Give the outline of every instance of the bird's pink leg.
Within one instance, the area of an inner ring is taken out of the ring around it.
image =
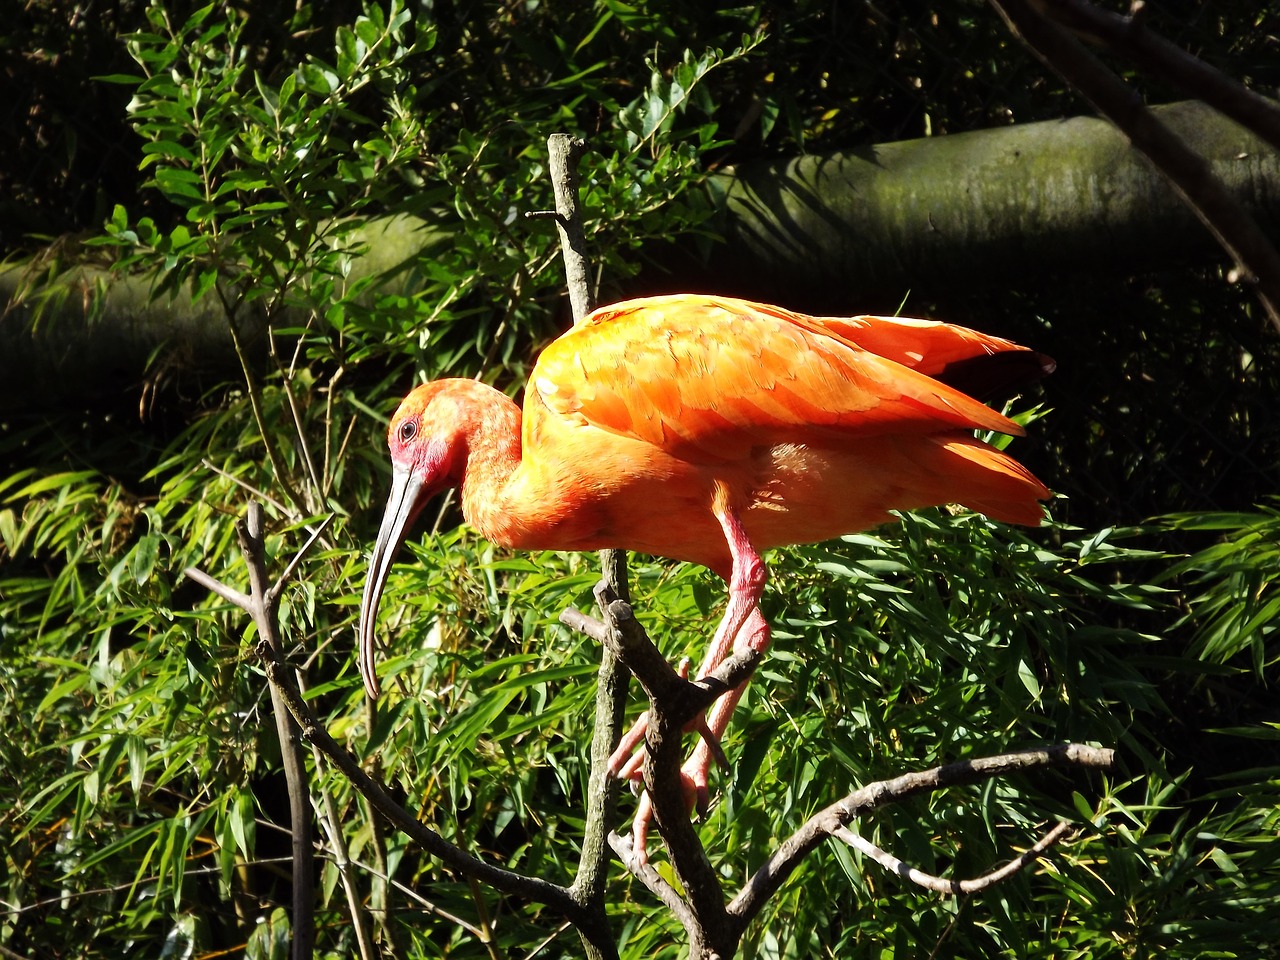
[[[738,515],[728,505],[725,489],[717,484],[713,510],[724,532],[732,559],[728,605],[698,676],[703,677],[715,670],[727,656],[731,648],[736,652],[767,649],[771,639],[770,629],[758,606],[767,577],[765,565],[748,538]],[[706,809],[709,800],[708,773],[713,756],[723,756],[718,743],[747,685],[745,681],[717,701],[708,716],[690,727],[702,733],[702,739],[682,768],[681,774],[690,808]],[[647,713],[632,727],[610,759],[609,770],[622,778],[639,779],[643,755],[633,752],[644,736],[647,725]],[[634,849],[644,860],[647,835],[653,812],[647,793],[642,796],[633,824]]]
[[[703,663],[696,676],[700,679],[714,670],[725,658],[752,612],[758,612],[758,603],[767,579],[767,569],[748,538],[737,513],[729,507],[727,491],[717,483],[712,509],[724,532],[732,560],[728,604]],[[641,761],[636,751],[644,737],[649,717],[645,711],[621,739],[608,764],[609,773],[624,779],[638,779]],[[690,728],[706,736],[708,731],[706,723],[698,720]],[[723,731],[723,727],[715,732],[716,739]]]
[[[744,681],[716,701],[703,726],[703,736],[681,769],[681,780],[689,809],[706,810],[709,803],[708,772],[713,755],[712,744],[718,744],[738,703],[743,695],[748,681]],[[771,641],[770,627],[757,607],[747,619],[734,644],[734,653],[749,650],[764,651]],[[632,825],[633,848],[641,862],[647,862],[647,838],[653,815],[653,807],[647,791],[641,797]],[[638,754],[631,759],[638,771],[642,754]]]

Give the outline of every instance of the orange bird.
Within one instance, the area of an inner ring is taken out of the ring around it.
[[[767,574],[759,553],[767,547],[820,541],[889,522],[891,511],[957,502],[1001,521],[1037,525],[1049,490],[1015,460],[972,436],[975,429],[1022,435],[1022,427],[956,388],[973,384],[1015,385],[1052,371],[1052,360],[1005,340],[941,322],[881,317],[811,317],[773,306],[716,296],[677,295],[631,300],[597,310],[542,351],[526,387],[523,411],[502,393],[473,380],[445,379],[414,388],[393,416],[387,433],[394,473],[388,505],[372,552],[360,615],[358,664],[370,697],[380,693],[374,660],[376,612],[390,566],[411,524],[434,493],[460,486],[463,515],[487,540],[506,547],[579,551],[622,548],[705,565],[728,582],[728,603],[698,677],[713,670],[733,650],[766,648],[771,632],[758,607]],[[739,687],[719,699],[699,729],[704,737],[683,770],[689,795],[705,807],[711,753],[744,689]],[[643,716],[610,759],[612,773],[638,778]],[[644,798],[635,828],[641,847],[650,812]]]

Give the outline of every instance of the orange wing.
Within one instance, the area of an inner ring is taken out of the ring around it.
[[[532,394],[561,419],[644,440],[689,461],[745,457],[753,446],[786,442],[833,444],[847,438],[897,432],[927,433],[978,428],[1021,435],[1020,426],[968,396],[925,375],[953,361],[982,354],[1023,349],[1005,341],[946,324],[883,318],[815,318],[745,301],[697,294],[631,300],[600,309],[543,350],[531,376],[525,429],[534,430],[540,412]]]

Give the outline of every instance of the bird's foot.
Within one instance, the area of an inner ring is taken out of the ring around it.
[[[712,751],[705,746],[710,742],[704,739],[680,770],[681,789],[687,815],[692,816],[696,809],[699,816],[705,816],[710,808],[709,782],[708,777]],[[648,863],[647,842],[654,816],[654,808],[648,791],[643,791],[632,824],[632,834],[633,850],[639,862]]]
[[[610,774],[624,780],[639,782],[642,778],[642,770],[645,751],[641,746],[648,728],[649,716],[648,710],[638,718],[609,759],[608,768]],[[697,716],[686,725],[684,732],[697,732],[701,738],[698,751],[705,750],[708,759],[706,765],[712,760],[724,771],[731,768],[719,738],[710,728],[704,713]]]
[[[642,778],[641,769],[643,764],[644,750],[640,748],[645,738],[649,722],[649,711],[645,710],[637,719],[629,730],[622,736],[617,747],[609,759],[607,768],[610,774],[624,780],[638,781]],[[703,711],[685,725],[684,732],[697,732],[710,752],[710,756],[721,769],[729,769],[728,761],[721,745],[719,736],[712,731]],[[690,664],[689,658],[683,658],[676,669],[682,679],[688,679]]]

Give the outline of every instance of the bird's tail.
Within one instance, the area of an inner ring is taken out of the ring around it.
[[[1043,520],[1044,512],[1040,502],[1051,497],[1051,491],[1026,468],[1008,455],[969,435],[938,435],[925,457],[938,459],[936,465],[929,465],[929,474],[938,479],[939,486],[934,498],[935,503],[957,503],[1002,522],[1036,526]]]

